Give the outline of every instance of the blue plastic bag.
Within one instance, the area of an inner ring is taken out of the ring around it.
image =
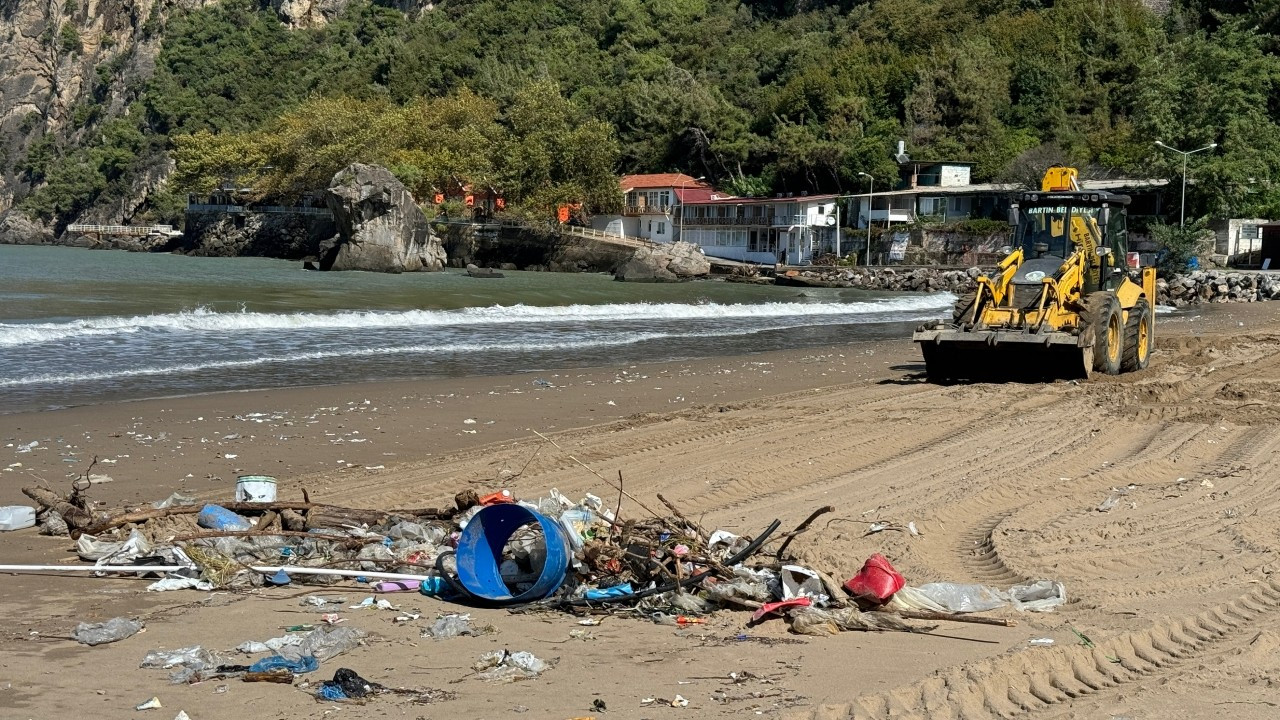
[[[585,595],[585,599],[592,601],[599,601],[603,600],[627,597],[635,593],[630,583],[623,583],[623,584],[604,589],[599,588],[588,590]]]
[[[252,664],[249,669],[250,672],[266,672],[278,669],[286,669],[294,673],[308,673],[317,670],[320,662],[313,656],[304,656],[296,660],[291,660],[278,655],[274,655],[260,660]]]

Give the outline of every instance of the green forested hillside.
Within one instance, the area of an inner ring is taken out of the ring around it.
[[[179,166],[170,191],[184,193],[241,171],[264,192],[285,193],[313,187],[347,161],[383,161],[412,186],[425,189],[447,177],[497,184],[517,203],[541,204],[577,195],[600,206],[612,198],[612,172],[683,171],[743,194],[781,190],[858,191],[861,171],[886,180],[897,176],[892,152],[901,138],[914,158],[973,160],[977,179],[1023,179],[1050,161],[1071,162],[1094,174],[1178,177],[1181,160],[1154,147],[1156,138],[1183,149],[1219,142],[1218,151],[1197,157],[1190,205],[1195,212],[1280,216],[1280,0],[1175,0],[1166,14],[1156,14],[1137,0],[791,0],[446,0],[412,16],[367,0],[354,0],[340,20],[318,29],[288,30],[256,0],[227,0],[169,21],[156,69],[127,117],[106,122],[94,142],[79,148],[49,148],[29,166],[49,184],[26,200],[27,207],[48,217],[89,202],[129,172],[130,160],[148,152],[175,151]]]

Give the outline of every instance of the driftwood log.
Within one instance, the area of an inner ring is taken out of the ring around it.
[[[41,506],[42,510],[51,510],[57,512],[67,524],[69,528],[77,530],[82,529],[94,523],[94,516],[82,508],[67,501],[67,499],[50,490],[36,486],[23,488],[22,492]]]

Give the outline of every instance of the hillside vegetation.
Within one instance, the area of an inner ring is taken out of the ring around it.
[[[21,166],[38,188],[21,204],[44,218],[66,218],[126,181],[144,159],[167,153],[178,162],[156,213],[175,213],[175,197],[236,177],[264,195],[284,196],[323,186],[336,170],[355,159],[384,163],[422,196],[448,179],[494,185],[527,209],[578,198],[599,210],[616,201],[614,173],[683,171],[743,195],[790,190],[858,192],[866,171],[885,183],[897,175],[893,153],[900,138],[915,159],[972,160],[977,180],[1026,180],[1050,162],[1071,162],[1093,174],[1176,178],[1182,160],[1153,146],[1156,139],[1186,150],[1217,142],[1220,149],[1194,157],[1193,213],[1280,216],[1280,0],[1177,0],[1161,15],[1136,0],[791,0],[447,0],[415,13],[354,0],[336,21],[317,28],[290,30],[255,0],[225,0],[169,19],[155,70],[125,115],[101,120],[85,109],[89,140],[76,146],[37,142]]]

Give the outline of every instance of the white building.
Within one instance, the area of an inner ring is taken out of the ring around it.
[[[681,202],[713,195],[710,186],[693,177],[678,173],[659,174],[628,175],[621,178],[620,185],[624,200],[622,214],[618,216],[598,216],[591,221],[595,229],[626,237],[631,237],[666,243],[675,242],[678,234],[677,222]]]
[[[836,251],[839,220],[835,195],[811,195],[803,194],[768,198],[738,198],[713,195],[703,200],[689,198],[679,207],[677,232],[680,239],[699,245],[708,256],[756,263],[802,265],[811,263],[816,256]]]

